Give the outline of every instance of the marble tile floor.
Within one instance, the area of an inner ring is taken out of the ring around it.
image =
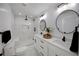
[[[24,51],[16,53],[16,56],[40,56],[40,55],[37,50],[36,50],[34,46],[29,46],[31,47],[26,48]]]

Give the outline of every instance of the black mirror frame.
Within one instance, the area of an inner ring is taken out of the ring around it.
[[[67,33],[66,32],[62,32],[58,27],[57,25],[57,21],[60,15],[67,11],[72,11],[76,13],[79,18],[79,15],[76,11],[72,10],[66,10],[62,12],[61,12],[56,19],[56,24],[55,24],[58,31],[65,34],[69,34],[74,32],[75,30],[72,31]]]

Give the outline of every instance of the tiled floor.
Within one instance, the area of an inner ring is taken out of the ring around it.
[[[34,47],[35,46],[31,46],[27,48],[23,51],[18,53],[16,53],[16,56],[40,56],[38,52]]]

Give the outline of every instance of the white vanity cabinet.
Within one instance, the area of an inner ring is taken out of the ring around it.
[[[41,56],[76,56],[77,54],[73,52],[72,52],[67,48],[63,45],[62,44],[60,41],[57,40],[57,38],[48,39],[44,39],[42,36],[36,35],[34,38],[35,43],[35,47]],[[61,44],[57,43],[60,42]],[[56,43],[56,41],[57,41],[57,42]]]
[[[34,38],[35,42],[35,47],[41,56],[47,56],[48,55],[48,51],[47,44],[44,40],[38,37],[36,37]]]
[[[58,56],[58,54],[56,54],[56,48],[53,46],[49,44],[48,45],[49,49],[48,50],[48,55],[51,56]]]
[[[77,55],[73,53],[65,50],[61,48],[51,44],[48,44],[48,49],[49,47],[48,51],[48,55],[51,56],[75,56]]]

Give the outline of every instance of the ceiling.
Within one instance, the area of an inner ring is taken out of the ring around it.
[[[15,16],[26,16],[33,17],[48,9],[52,6],[52,8],[55,7],[61,3],[10,3],[11,8],[14,15]]]

